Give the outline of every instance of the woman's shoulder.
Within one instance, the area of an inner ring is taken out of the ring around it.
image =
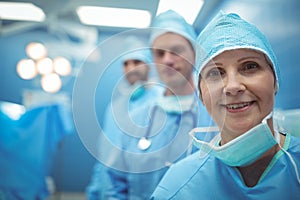
[[[170,199],[174,195],[190,181],[197,173],[201,168],[201,167],[205,162],[207,158],[207,156],[203,158],[200,157],[200,152],[198,151],[187,157],[172,165],[165,175],[161,181],[153,194],[153,198],[151,199]]]
[[[290,151],[300,153],[300,138],[289,134],[286,134],[286,139],[288,139],[289,143],[288,151]]]

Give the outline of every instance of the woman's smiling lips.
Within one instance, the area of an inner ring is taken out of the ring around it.
[[[255,101],[251,101],[247,102],[241,102],[237,103],[223,104],[222,106],[226,107],[226,110],[229,112],[241,112],[247,110],[254,102]]]

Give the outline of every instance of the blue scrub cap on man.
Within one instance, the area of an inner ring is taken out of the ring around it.
[[[241,18],[237,14],[231,13],[226,15],[224,12],[220,11],[213,19],[203,30],[200,34],[197,39],[197,56],[196,65],[198,68],[198,73],[200,73],[205,65],[212,59],[223,52],[227,50],[240,49],[240,48],[251,49],[259,51],[265,54],[271,63],[276,77],[277,86],[279,86],[279,69],[276,57],[273,51],[269,42],[263,33],[259,31],[257,27],[249,23]]]
[[[196,36],[197,38],[194,28],[190,24],[186,22],[184,18],[173,10],[169,10],[165,12],[158,15],[155,19],[151,27],[155,28],[151,31],[150,40],[150,45],[152,45],[155,39],[161,35],[170,32],[178,34],[186,38],[190,42],[193,47],[195,46]]]
[[[147,65],[151,65],[152,61],[151,51],[148,49],[136,49],[134,50],[130,51],[132,52],[126,53],[126,54],[122,56],[121,61],[122,59],[122,63],[126,62],[128,60],[138,60],[143,62],[147,64]]]
[[[135,37],[131,36],[131,37],[126,38],[124,43],[126,51],[121,57],[121,62],[123,63],[127,61],[128,60],[138,60],[143,62],[149,65],[149,67],[152,63],[152,56],[150,48],[139,39]]]

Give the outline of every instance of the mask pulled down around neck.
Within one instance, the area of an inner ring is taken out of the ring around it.
[[[194,145],[199,148],[202,155],[210,154],[221,160],[221,161],[230,166],[246,166],[251,164],[259,158],[268,150],[279,142],[279,133],[275,131],[275,139],[267,123],[267,119],[269,119],[272,115],[272,113],[263,119],[261,123],[246,132],[238,137],[225,144],[221,146],[220,145],[221,138],[220,134],[214,137],[210,142],[206,142],[199,140],[195,137],[195,132],[200,132],[196,129],[191,130],[190,135],[192,136]],[[211,132],[204,129],[207,128],[202,128],[200,131],[202,132]]]

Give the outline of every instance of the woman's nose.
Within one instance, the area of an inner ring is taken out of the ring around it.
[[[223,93],[226,95],[232,95],[232,96],[240,94],[244,91],[245,91],[246,88],[242,80],[242,78],[235,74],[231,74],[227,76],[225,82],[224,80],[224,84]]]

